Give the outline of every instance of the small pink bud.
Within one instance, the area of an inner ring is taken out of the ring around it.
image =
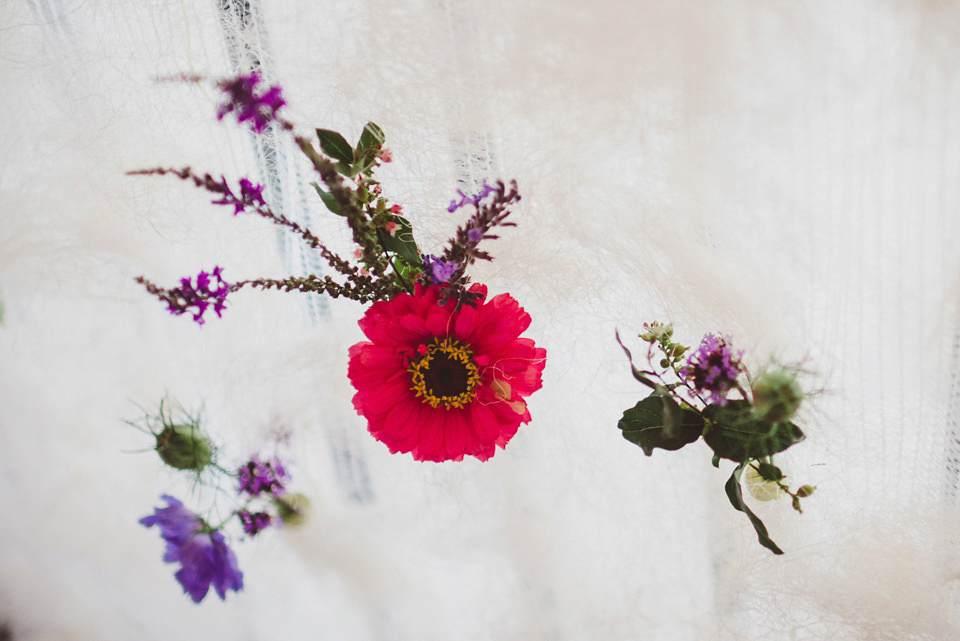
[[[354,250],[353,254],[354,258],[359,260],[363,257],[363,253],[362,249],[359,248]]]
[[[396,223],[392,222],[388,222],[385,226],[386,231],[393,237],[397,234],[396,233],[400,226]]]
[[[386,147],[383,147],[378,155],[379,160],[385,163],[392,162],[392,153],[390,149]]]
[[[391,206],[390,211],[395,215],[402,215],[402,206],[398,204]]]

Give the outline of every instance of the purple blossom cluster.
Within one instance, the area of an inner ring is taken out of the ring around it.
[[[272,518],[270,514],[264,511],[258,512],[254,512],[244,509],[237,513],[245,532],[250,536],[254,536],[264,529],[268,527],[272,524]]]
[[[223,310],[230,287],[222,278],[222,267],[216,266],[210,274],[202,270],[194,279],[189,278],[182,278],[180,287],[164,291],[159,295],[168,305],[168,311],[175,315],[181,315],[187,312],[192,312],[194,321],[201,325],[205,322],[202,316],[211,305],[219,318]],[[212,279],[216,279],[215,285]]]
[[[174,576],[195,603],[202,602],[212,583],[220,599],[225,600],[226,590],[239,591],[243,586],[243,576],[238,567],[236,557],[227,545],[222,534],[216,530],[210,530],[196,514],[185,508],[180,501],[170,495],[162,495],[162,499],[167,503],[167,507],[153,509],[154,513],[141,518],[139,522],[146,527],[158,526],[166,545],[163,561],[170,563],[180,563],[181,567]]]
[[[275,458],[269,461],[263,462],[258,456],[254,456],[251,460],[241,467],[238,472],[238,478],[240,483],[239,492],[255,497],[264,492],[277,497],[285,491],[285,484],[289,476],[281,461]]]
[[[235,112],[239,124],[249,120],[255,132],[260,133],[266,129],[276,118],[277,111],[286,103],[281,94],[281,87],[277,85],[270,86],[264,90],[257,86],[261,80],[259,72],[253,71],[246,75],[239,75],[231,81],[223,81],[220,85],[226,95],[226,101],[220,105],[217,115],[218,120],[222,120],[227,114]]]
[[[221,199],[213,201],[213,204],[224,205],[231,205],[235,207],[234,215],[237,215],[245,210],[249,206],[254,207],[267,206],[262,194],[264,187],[259,184],[254,185],[251,181],[246,178],[241,178],[239,182],[240,190],[240,197],[236,196],[227,184],[226,180],[222,176],[221,181],[217,186],[217,193],[221,193]]]
[[[455,262],[449,262],[431,254],[423,255],[424,268],[425,274],[432,284],[440,284],[448,282],[456,272],[460,265]]]
[[[447,209],[451,213],[467,205],[477,205],[492,192],[496,191],[496,187],[489,185],[485,180],[480,192],[473,196],[466,195],[462,190],[458,189],[456,193],[460,196],[460,200],[452,199]]]
[[[713,334],[707,334],[703,338],[696,351],[691,354],[679,371],[682,378],[695,389],[697,393],[708,397],[708,403],[722,406],[727,404],[726,394],[737,385],[737,378],[741,372],[742,351],[734,352],[731,348],[727,338]]]

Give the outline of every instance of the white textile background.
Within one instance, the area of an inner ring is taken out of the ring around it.
[[[960,638],[957,621],[960,367],[957,308],[960,251],[960,4],[934,0],[815,1],[502,0],[249,0],[247,21],[230,1],[8,0],[0,3],[0,536],[0,616],[18,640],[236,639],[429,640],[884,640]],[[495,292],[510,291],[534,317],[528,334],[549,351],[543,389],[529,399],[533,422],[489,462],[418,463],[371,440],[351,406],[345,351],[360,338],[356,303],[244,290],[204,327],[170,316],[132,280],[140,274],[162,284],[222,264],[227,280],[308,272],[316,266],[263,220],[238,217],[176,179],[126,176],[131,169],[182,165],[268,183],[274,200],[342,247],[350,236],[299,185],[311,179],[281,140],[257,147],[237,124],[215,121],[216,91],[156,79],[184,72],[223,76],[257,61],[284,88],[291,120],[356,135],[368,119],[383,126],[396,160],[381,171],[386,193],[413,219],[421,246],[434,252],[462,219],[445,211],[455,189],[485,178],[517,178],[523,195],[514,228],[490,245],[497,259],[473,272]],[[629,337],[653,319],[672,320],[690,343],[709,330],[728,333],[758,368],[771,360],[802,362],[817,393],[801,414],[809,438],[783,456],[795,480],[819,486],[801,517],[785,503],[755,506],[786,555],[772,556],[722,494],[729,468],[713,469],[703,443],[648,458],[621,437],[616,420],[643,395],[613,337],[616,328]],[[289,431],[294,485],[313,501],[309,522],[235,545],[247,585],[242,592],[194,606],[176,584],[156,532],[136,524],[165,491],[203,503],[159,465],[141,434],[124,424],[166,394],[202,412],[226,454],[239,457],[269,446],[277,429]]]

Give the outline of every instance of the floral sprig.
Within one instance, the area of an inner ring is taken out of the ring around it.
[[[325,129],[316,129],[316,141],[296,132],[294,124],[284,118],[281,109],[286,104],[279,85],[264,87],[260,75],[255,72],[215,82],[225,94],[217,112],[218,120],[232,114],[259,134],[272,125],[290,133],[321,179],[313,185],[327,210],[345,218],[357,248],[355,263],[328,249],[313,232],[273,210],[265,199],[263,186],[242,177],[235,188],[223,177],[197,172],[189,167],[174,168],[159,167],[128,172],[132,175],[173,175],[215,195],[214,204],[234,207],[234,216],[243,213],[256,214],[290,231],[318,253],[344,280],[315,275],[278,279],[256,278],[237,281],[218,291],[214,305],[218,315],[225,305],[225,295],[246,287],[320,293],[349,298],[365,304],[390,299],[403,292],[412,293],[416,283],[444,286],[443,304],[451,295],[461,304],[475,304],[476,298],[467,291],[466,268],[477,259],[490,260],[490,254],[477,248],[481,240],[498,238],[490,231],[497,226],[514,226],[506,220],[510,205],[521,200],[514,181],[509,189],[500,181],[494,186],[485,182],[479,194],[468,196],[459,191],[461,199],[451,211],[470,204],[477,210],[467,223],[458,230],[441,255],[423,254],[415,241],[410,221],[402,215],[403,209],[382,196],[382,187],[374,175],[378,167],[393,160],[393,154],[385,145],[386,136],[376,124],[368,122],[354,146],[339,133]],[[207,293],[186,288],[186,279],[181,280],[181,288],[163,288],[142,276],[135,279],[153,295],[166,303],[172,314],[195,310],[194,319],[202,325]],[[204,82],[201,76],[183,75],[175,79],[195,83]]]
[[[629,359],[634,378],[653,390],[651,394],[626,411],[617,425],[625,438],[641,447],[649,457],[655,449],[677,450],[702,438],[713,451],[713,465],[718,468],[721,458],[738,463],[725,486],[727,497],[735,509],[745,513],[756,531],[760,544],[776,554],[784,553],[771,539],[762,521],[749,509],[742,496],[741,478],[746,472],[748,490],[763,501],[784,494],[791,496],[793,508],[802,513],[801,499],[811,496],[816,488],[806,484],[792,491],[785,475],[773,457],[806,438],[803,431],[791,421],[806,396],[797,380],[798,368],[790,366],[770,368],[752,379],[743,363],[743,352],[734,349],[728,336],[706,334],[695,350],[673,340],[673,325],[654,322],[645,324],[640,339],[647,343],[647,369],[638,369],[629,350],[617,336],[618,341]]]
[[[201,603],[212,584],[220,598],[225,599],[227,591],[240,591],[243,586],[243,574],[239,569],[236,557],[227,542],[227,527],[236,518],[247,537],[254,537],[269,527],[284,524],[294,525],[302,522],[308,503],[302,494],[289,492],[287,488],[290,478],[286,465],[277,457],[264,460],[257,454],[238,465],[224,464],[210,435],[203,429],[198,415],[189,413],[178,407],[176,414],[163,399],[156,413],[145,414],[140,420],[127,423],[151,435],[155,441],[153,449],[167,468],[191,475],[195,482],[216,487],[217,503],[232,503],[228,517],[213,525],[213,519],[187,508],[179,499],[167,494],[160,497],[167,504],[139,520],[147,528],[157,526],[166,545],[163,561],[181,564],[174,576],[194,602]],[[222,489],[223,484],[215,481],[226,478],[235,489],[232,493]]]
[[[353,406],[367,421],[369,432],[394,452],[409,452],[416,460],[443,461],[472,456],[485,461],[514,437],[520,424],[531,420],[525,399],[540,387],[547,352],[522,335],[530,323],[530,317],[508,293],[487,298],[487,287],[471,281],[467,271],[477,260],[492,260],[490,253],[479,247],[483,241],[498,238],[496,228],[516,226],[507,218],[521,198],[515,181],[484,182],[477,193],[468,195],[461,190],[447,209],[451,213],[472,207],[472,213],[437,254],[421,251],[402,206],[387,199],[375,172],[384,164],[395,160],[382,128],[369,121],[354,144],[330,129],[317,129],[305,136],[285,115],[285,102],[279,85],[267,85],[257,72],[213,82],[222,92],[217,119],[233,116],[257,135],[269,130],[276,134],[289,134],[311,165],[317,178],[312,184],[327,211],[344,219],[356,248],[349,258],[334,253],[310,230],[273,209],[264,187],[244,177],[235,183],[215,174],[187,168],[156,167],[129,172],[134,175],[173,176],[211,194],[213,204],[232,208],[233,215],[247,214],[261,217],[295,235],[329,264],[335,274],[280,278],[252,278],[227,282],[222,279],[223,267],[215,267],[216,288],[209,286],[211,276],[202,271],[196,280],[183,278],[180,287],[165,288],[141,276],[135,279],[174,314],[192,313],[199,324],[210,306],[219,315],[226,305],[228,296],[244,288],[323,293],[369,305],[360,324],[368,340],[350,348],[349,378],[357,391]],[[262,530],[269,520],[253,509],[240,517],[248,534]],[[201,76],[183,75],[174,79],[192,83],[206,82]]]

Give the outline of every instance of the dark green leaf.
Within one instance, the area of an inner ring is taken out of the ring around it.
[[[803,440],[805,436],[799,427],[790,422],[772,423],[757,419],[753,414],[749,402],[741,400],[729,401],[726,406],[710,405],[705,408],[704,415],[712,424],[704,436],[705,440],[718,456],[738,462],[765,457],[778,453]]]
[[[343,136],[335,131],[323,129],[317,129],[316,131],[322,151],[329,156],[348,165],[353,162],[354,158],[353,149]]]
[[[725,491],[733,507],[739,511],[743,512],[747,515],[757,534],[760,544],[770,550],[775,554],[782,555],[783,551],[770,539],[766,528],[762,521],[751,511],[743,501],[740,480],[741,475],[747,463],[741,463],[735,469],[725,485]]]
[[[341,211],[340,205],[330,193],[325,191],[316,183],[311,183],[317,192],[325,206],[326,206],[328,210],[337,215],[344,215]]]
[[[715,468],[719,468],[719,464],[721,459],[722,458],[714,454],[712,458],[712,464]]]
[[[385,141],[385,135],[381,128],[372,122],[368,122],[365,126],[362,132],[356,149],[361,152],[369,148],[376,148],[378,152]]]
[[[626,439],[640,446],[647,456],[651,456],[654,449],[677,450],[699,438],[703,428],[703,418],[695,411],[681,409],[679,420],[669,429],[664,415],[670,414],[669,401],[664,401],[665,397],[653,393],[632,408],[625,411],[618,425]]]
[[[422,267],[422,260],[415,240],[413,236],[412,227],[409,221],[401,216],[392,215],[387,219],[399,226],[392,235],[381,227],[377,230],[381,246],[385,250],[399,255],[410,265],[416,267]]]
[[[615,331],[616,340],[627,356],[630,363],[632,373],[635,379],[644,384],[655,389],[659,386],[652,381],[642,372],[635,367],[632,360],[632,355],[630,351],[623,343],[619,336],[618,331]]]
[[[361,173],[366,171],[375,164],[379,150],[375,147],[370,147],[366,149],[358,152],[358,159],[352,166],[354,173]]]
[[[775,465],[763,462],[757,462],[756,466],[757,472],[762,479],[766,481],[778,481],[783,479],[783,472]]]

